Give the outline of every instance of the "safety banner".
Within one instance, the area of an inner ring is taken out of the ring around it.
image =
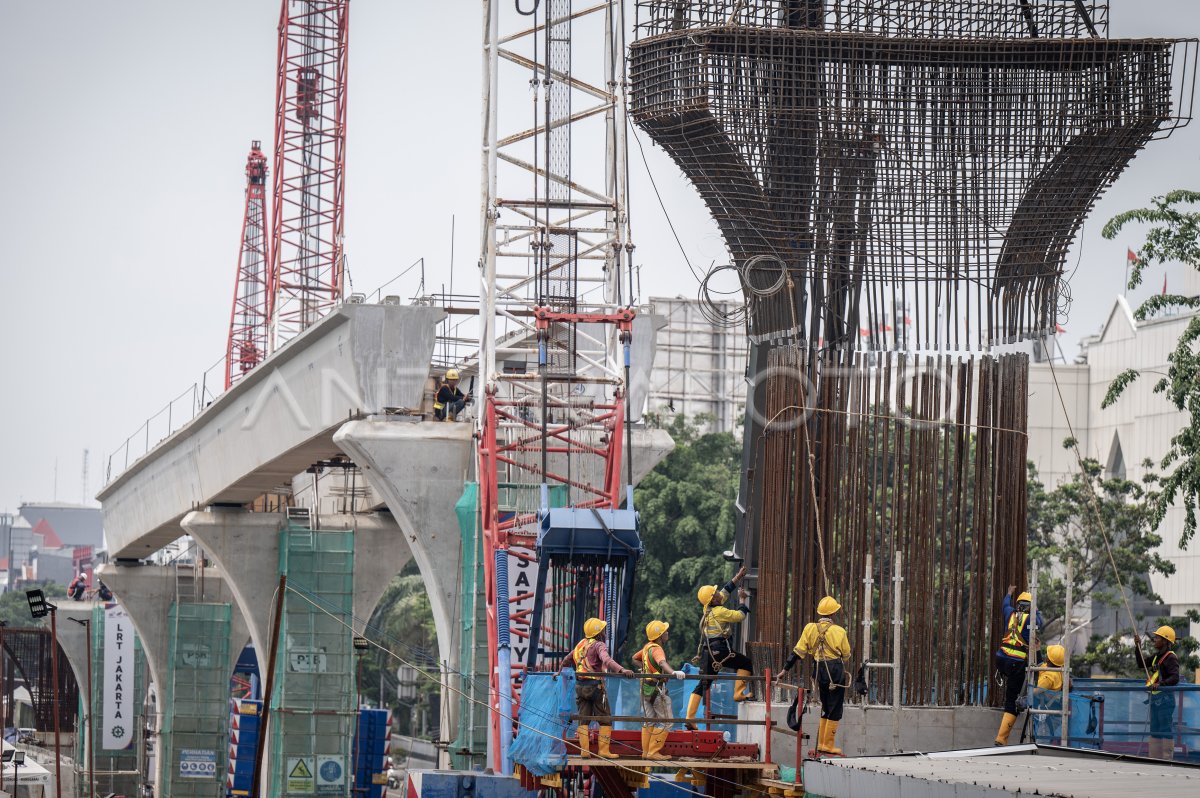
[[[132,745],[135,737],[136,701],[134,696],[135,646],[135,633],[128,614],[117,605],[105,609],[103,664],[102,723],[101,744],[102,750],[124,750]]]

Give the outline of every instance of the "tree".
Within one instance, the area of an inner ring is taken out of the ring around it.
[[[1161,602],[1149,583],[1149,574],[1171,575],[1175,565],[1157,553],[1162,538],[1153,531],[1159,479],[1148,462],[1141,481],[1105,476],[1099,461],[1084,458],[1079,472],[1053,490],[1046,490],[1031,462],[1027,481],[1029,548],[1029,561],[1039,568],[1038,608],[1045,622],[1044,637],[1060,637],[1064,632],[1066,583],[1064,566],[1069,560],[1072,565],[1072,589],[1075,602],[1091,600],[1093,618],[1106,607],[1124,613],[1125,602],[1117,585],[1124,586],[1127,594]],[[1085,653],[1072,658],[1073,673],[1085,677],[1094,669],[1111,675],[1136,676],[1140,671],[1132,654],[1131,637],[1120,633],[1111,637],[1093,636]],[[1196,641],[1185,637],[1187,619],[1156,619],[1151,629],[1166,622],[1179,627],[1180,635],[1176,650],[1183,664],[1195,668]],[[1064,444],[1068,449],[1075,444],[1069,438]]]
[[[730,433],[699,434],[698,426],[704,419],[677,416],[666,426],[675,442],[675,449],[635,488],[635,505],[641,516],[642,541],[646,551],[638,566],[630,639],[622,658],[626,660],[644,643],[644,627],[653,618],[671,623],[671,636],[664,648],[669,662],[677,668],[695,656],[700,608],[695,595],[702,584],[723,583],[732,573],[722,554],[731,547],[734,538],[735,510],[741,447]],[[650,418],[651,424],[662,424],[660,419]]]
[[[1168,359],[1168,373],[1154,385],[1154,393],[1162,393],[1179,411],[1188,413],[1188,422],[1174,437],[1160,464],[1166,476],[1152,506],[1152,522],[1157,528],[1174,502],[1181,502],[1185,511],[1185,522],[1179,545],[1184,549],[1197,528],[1197,504],[1200,500],[1200,357],[1196,345],[1200,337],[1200,315],[1189,322]],[[1140,285],[1145,269],[1152,265],[1181,262],[1200,271],[1200,212],[1188,212],[1182,207],[1200,203],[1200,192],[1177,190],[1152,200],[1152,207],[1129,210],[1110,219],[1102,231],[1105,238],[1113,240],[1129,223],[1151,224],[1130,273],[1129,288]],[[1146,300],[1136,309],[1135,316],[1140,322],[1161,310],[1178,307],[1200,309],[1200,296],[1169,295],[1165,291]],[[1128,386],[1141,376],[1136,368],[1122,371],[1111,383],[1101,406],[1107,408],[1116,402]]]

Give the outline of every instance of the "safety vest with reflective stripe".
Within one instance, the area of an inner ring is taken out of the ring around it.
[[[648,642],[640,652],[642,673],[646,675],[657,675],[661,674],[653,649],[661,649],[660,645],[655,642]],[[659,684],[653,680],[643,680],[641,686],[642,695],[651,696],[659,689]]]
[[[1014,610],[1010,617],[1006,634],[1001,642],[1000,651],[1011,658],[1023,660],[1027,659],[1028,651],[1028,643],[1022,635],[1024,629],[1029,620],[1030,614]]]
[[[1174,656],[1175,652],[1173,650],[1169,650],[1160,654],[1157,652],[1150,662],[1150,672],[1145,685],[1150,688],[1158,687],[1161,677],[1159,667],[1167,656]],[[1152,690],[1151,693],[1157,693],[1157,690]]]
[[[596,643],[596,640],[592,638],[585,638],[578,643],[574,650],[572,655],[574,660],[577,679],[597,679],[598,677],[585,675],[591,672],[587,665],[587,655],[592,645]]]

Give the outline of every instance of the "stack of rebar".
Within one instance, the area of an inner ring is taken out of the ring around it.
[[[1108,38],[1108,5],[1100,0],[992,2],[969,0],[638,0],[631,60],[631,114],[694,183],[722,232],[744,293],[751,362],[738,538],[756,587],[755,652],[789,649],[827,591],[844,604],[839,619],[876,663],[900,654],[902,699],[911,705],[984,702],[999,630],[999,603],[1007,585],[1025,586],[1026,355],[993,353],[996,347],[1054,335],[1064,299],[1063,276],[1067,249],[1098,196],[1146,142],[1189,121],[1195,41]],[[896,607],[891,579],[898,558],[904,585]],[[890,671],[875,686],[890,693]]]

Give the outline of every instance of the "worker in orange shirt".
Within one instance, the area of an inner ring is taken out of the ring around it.
[[[633,656],[644,677],[640,689],[642,709],[645,719],[642,730],[642,746],[643,758],[653,760],[669,759],[669,756],[661,754],[669,733],[670,723],[665,721],[672,717],[672,708],[665,681],[666,676],[682,680],[685,676],[685,671],[673,669],[667,661],[662,647],[669,639],[669,623],[653,619],[646,627],[647,644]]]

